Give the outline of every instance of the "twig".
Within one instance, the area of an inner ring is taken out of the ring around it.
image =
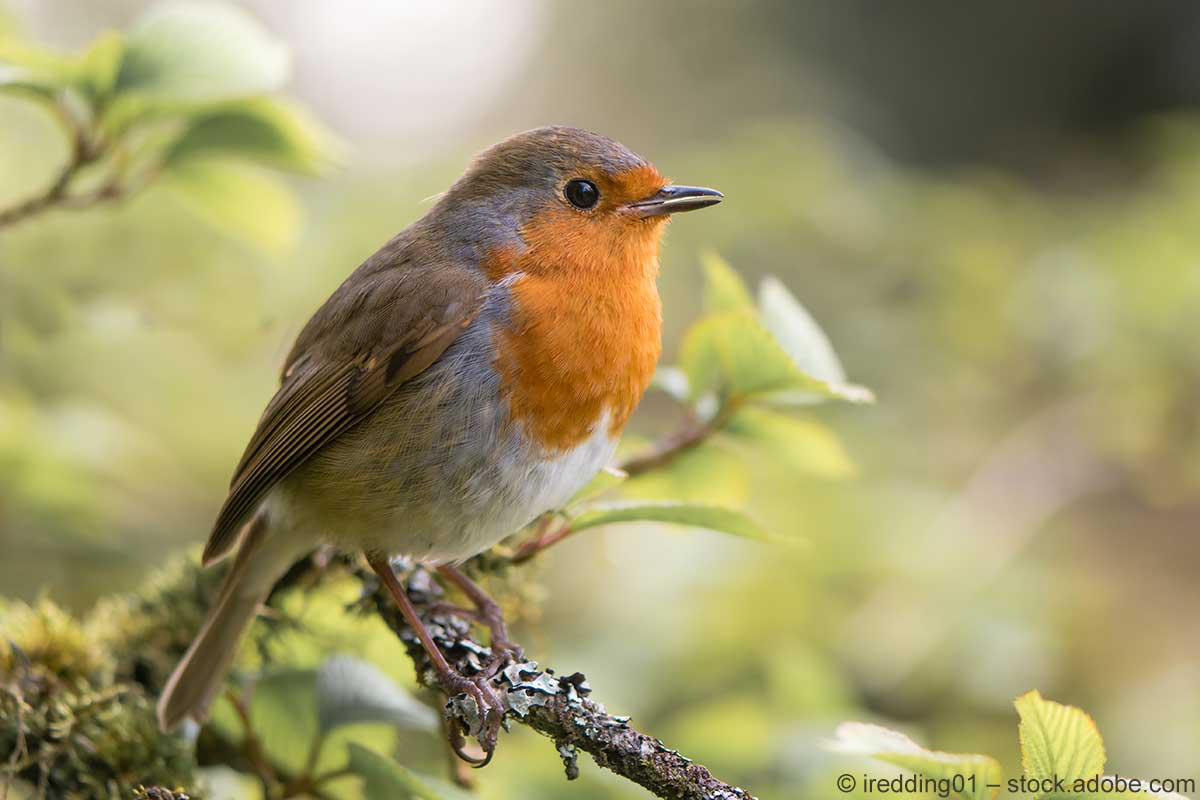
[[[538,526],[533,536],[520,544],[510,558],[511,563],[520,564],[528,561],[549,547],[563,540],[574,531],[569,521],[562,521],[558,527],[551,527],[555,517],[551,515],[546,517]]]
[[[700,420],[689,410],[685,423],[678,431],[655,443],[645,452],[634,456],[619,465],[619,469],[633,477],[669,464],[685,452],[697,446],[719,431],[744,404],[744,398],[736,396],[726,398],[715,415],[707,421]]]
[[[243,696],[231,688],[226,694],[238,717],[243,729],[244,737],[242,745],[245,756],[252,765],[262,784],[264,796],[268,796],[271,785],[279,782],[279,778],[265,755],[263,747],[254,729],[248,704]]]
[[[588,697],[591,691],[581,673],[559,677],[555,670],[529,662],[508,667],[492,681],[493,689],[506,699],[507,721],[526,725],[552,739],[570,768],[573,764],[573,748],[591,753],[596,763],[662,797],[674,800],[754,800],[747,791],[716,779],[707,768],[690,760],[652,737],[629,726],[627,718],[610,715],[602,704]],[[479,673],[491,650],[473,637],[469,624],[461,615],[447,612],[441,587],[426,569],[412,566],[406,582],[409,595],[422,620],[450,665],[464,674]],[[422,684],[436,686],[432,666],[416,636],[370,571],[360,567],[356,572],[365,587],[372,587],[370,598],[381,616],[404,644]],[[459,704],[449,704],[455,717],[465,723]]]
[[[158,174],[157,167],[148,168],[137,186],[124,182],[125,161],[118,147],[118,163],[107,180],[91,191],[75,194],[70,191],[72,184],[84,168],[100,159],[110,149],[105,141],[88,131],[59,103],[50,107],[71,140],[71,156],[52,184],[42,192],[10,208],[0,210],[0,229],[16,224],[51,208],[81,209],[121,198],[141,188]]]

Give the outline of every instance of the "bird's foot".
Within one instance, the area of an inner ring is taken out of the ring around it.
[[[522,662],[524,658],[523,649],[509,638],[502,610],[493,599],[461,571],[454,567],[444,565],[438,569],[442,574],[459,588],[476,607],[474,611],[453,607],[457,611],[470,616],[489,630],[489,642],[492,655],[485,664],[484,673],[488,678],[493,677],[509,665]]]
[[[485,767],[492,759],[498,740],[498,736],[507,708],[491,681],[492,674],[482,674],[469,677],[452,670],[439,676],[439,680],[449,699],[446,706],[448,740],[451,748],[458,757],[477,768]],[[465,751],[464,733],[476,739],[484,755],[480,758]]]

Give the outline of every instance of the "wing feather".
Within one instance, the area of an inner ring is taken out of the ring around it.
[[[451,268],[435,269],[404,269],[364,275],[359,281],[348,280],[314,316],[299,337],[285,369],[282,384],[267,407],[235,471],[227,496],[201,558],[206,565],[221,559],[236,544],[240,530],[275,484],[376,409],[401,385],[434,364],[477,315],[487,283],[477,272]]]

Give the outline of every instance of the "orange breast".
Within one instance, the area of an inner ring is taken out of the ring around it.
[[[605,218],[583,218],[565,210],[551,210],[534,219],[522,232],[528,248],[523,253],[496,253],[487,267],[493,280],[516,273],[511,289],[513,324],[499,334],[496,365],[513,420],[550,453],[560,453],[587,441],[608,412],[608,433],[615,438],[624,427],[650,381],[661,350],[661,307],[656,286],[661,225],[636,221],[615,223]]]

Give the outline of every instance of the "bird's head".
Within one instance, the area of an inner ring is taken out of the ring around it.
[[[719,204],[723,194],[713,189],[670,184],[648,161],[607,137],[576,128],[544,127],[518,134],[480,153],[465,173],[443,197],[434,213],[443,232],[469,246],[490,271],[509,272],[518,258],[522,272],[548,274],[585,270],[593,274],[656,268],[657,248],[665,223],[672,214]]]

